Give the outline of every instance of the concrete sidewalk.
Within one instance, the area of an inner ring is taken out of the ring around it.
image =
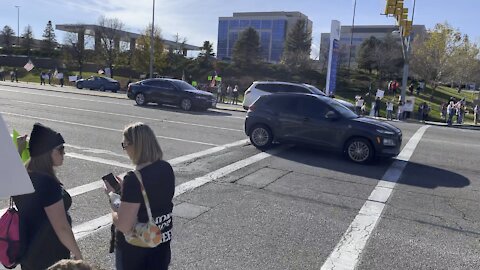
[[[118,93],[106,92],[101,92],[97,90],[79,89],[72,86],[68,86],[60,87],[60,85],[40,85],[37,83],[32,83],[19,81],[18,83],[14,82],[6,81],[0,81],[0,85],[16,87],[29,89],[49,91],[65,93],[71,93],[80,95],[95,96],[105,97],[112,98],[129,100],[124,91],[119,91]],[[221,103],[217,103],[215,110],[216,109],[230,111],[246,112],[241,105],[236,105]]]

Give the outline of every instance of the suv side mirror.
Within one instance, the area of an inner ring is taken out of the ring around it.
[[[338,120],[339,118],[338,114],[333,111],[328,111],[325,116],[326,119],[334,121],[334,120]]]

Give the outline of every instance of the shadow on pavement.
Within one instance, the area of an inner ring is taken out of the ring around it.
[[[180,108],[174,106],[166,105],[154,105],[152,104],[141,106],[135,104],[134,106],[140,107],[142,108],[158,110],[163,111],[175,112],[193,115],[206,115],[227,116],[232,116],[232,114],[230,113],[215,111],[210,110],[202,111],[201,111],[194,109],[190,111],[185,111]]]
[[[390,165],[397,160],[387,158],[374,160],[371,164],[362,165],[353,163],[347,160],[339,153],[319,149],[309,148],[305,146],[294,146],[275,155],[277,157],[311,166],[353,175],[381,180]],[[444,187],[461,188],[470,185],[470,180],[460,174],[439,168],[434,167],[412,162],[408,163],[397,183],[407,185],[433,189],[439,187]]]

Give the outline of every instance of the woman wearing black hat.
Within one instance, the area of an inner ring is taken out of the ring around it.
[[[22,270],[45,269],[59,260],[70,258],[71,252],[76,259],[82,259],[82,255],[74,237],[71,226],[71,218],[67,211],[71,207],[72,200],[55,174],[54,167],[62,166],[64,158],[64,140],[61,134],[39,123],[35,123],[29,140],[30,159],[25,164],[35,190],[34,193],[14,197],[15,204],[18,208],[25,235],[26,252],[22,259]]]

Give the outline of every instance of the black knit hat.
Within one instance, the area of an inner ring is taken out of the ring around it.
[[[39,123],[35,123],[32,131],[30,137],[29,145],[30,151],[30,157],[36,157],[46,153],[52,150],[56,147],[60,145],[65,143],[63,138],[60,133],[57,132]]]

